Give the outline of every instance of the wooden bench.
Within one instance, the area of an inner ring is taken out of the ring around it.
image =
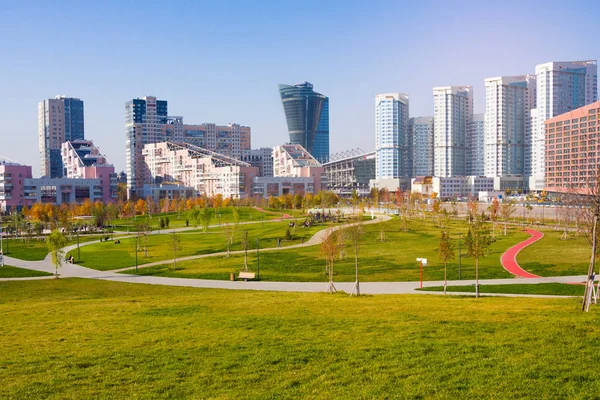
[[[240,279],[244,279],[244,281],[247,281],[249,279],[253,280],[254,278],[255,280],[255,273],[253,272],[242,271],[238,274],[238,278]]]

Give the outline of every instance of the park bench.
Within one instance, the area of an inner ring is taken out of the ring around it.
[[[255,279],[255,274],[254,272],[250,272],[242,271],[238,274],[238,278],[240,279],[244,279],[244,281],[248,281],[246,280],[250,279],[252,280]]]

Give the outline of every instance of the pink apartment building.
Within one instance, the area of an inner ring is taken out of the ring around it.
[[[25,179],[32,179],[32,170],[31,166],[27,166],[0,157],[0,212],[10,211],[13,207],[20,208],[31,205],[34,202],[24,197]]]
[[[575,191],[579,193],[589,192],[590,184],[595,184],[599,172],[600,152],[598,117],[600,117],[600,101],[585,106],[549,119],[545,121],[545,129],[546,185],[545,190],[549,192],[564,193]]]

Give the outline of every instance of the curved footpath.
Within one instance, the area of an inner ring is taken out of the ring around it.
[[[516,259],[519,252],[524,248],[540,240],[544,235],[543,233],[532,229],[527,229],[527,232],[532,236],[524,241],[515,245],[502,254],[501,259],[501,264],[505,270],[519,278],[540,278],[540,276],[531,273],[521,268]]]
[[[60,270],[60,277],[66,277],[104,280],[121,282],[216,289],[280,291],[289,292],[325,292],[327,282],[304,282],[228,281],[148,276],[121,274],[114,271],[99,271],[73,264],[64,264]],[[440,292],[433,292],[415,291],[419,286],[419,281],[413,282],[360,282],[361,294],[427,294],[440,295]],[[53,273],[54,268],[49,254],[44,261],[25,261],[5,256],[5,262],[9,265],[22,268]],[[527,279],[527,283],[568,283],[576,281],[585,281],[586,275],[581,276],[541,277]],[[319,244],[325,237],[327,229],[323,229],[315,234],[310,240],[305,243],[281,248],[261,249],[261,251],[276,251]],[[479,280],[479,284],[486,285],[518,284],[525,282],[510,278],[508,279],[497,279]],[[527,295],[513,294],[482,294],[482,296],[531,297],[557,297],[564,298],[564,296]],[[355,282],[336,282],[335,286],[339,291],[351,292]],[[475,280],[461,280],[457,281],[448,281],[449,290],[454,286],[475,285]],[[442,286],[444,281],[425,281],[423,287]],[[364,223],[366,224],[376,223],[388,220],[390,216],[380,216],[376,219]],[[19,278],[7,278],[0,281],[24,280]],[[49,279],[49,277],[34,277],[26,280],[43,279]],[[474,293],[450,293],[457,295],[474,295]],[[77,245],[65,247],[66,251],[73,250]],[[162,260],[161,264],[168,263],[168,260]],[[340,225],[337,229],[344,227]],[[214,254],[204,256],[214,256]]]

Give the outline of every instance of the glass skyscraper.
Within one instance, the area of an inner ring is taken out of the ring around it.
[[[329,98],[313,90],[313,85],[308,82],[303,82],[295,85],[279,85],[279,90],[287,122],[290,139],[290,144],[300,144],[315,158],[321,162],[327,161],[329,154]]]

